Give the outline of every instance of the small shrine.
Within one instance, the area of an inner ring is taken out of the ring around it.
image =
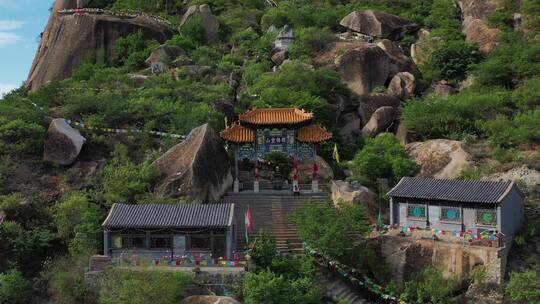
[[[320,125],[313,123],[313,114],[297,108],[273,108],[259,109],[255,108],[239,116],[239,120],[233,123],[221,132],[221,137],[231,145],[234,151],[236,175],[238,177],[238,162],[245,160],[256,162],[260,160],[264,160],[267,154],[273,152],[279,152],[294,160],[314,160],[316,155],[316,144],[332,138],[332,134]]]

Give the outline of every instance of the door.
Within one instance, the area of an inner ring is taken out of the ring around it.
[[[185,255],[186,249],[186,239],[185,235],[174,235],[173,240],[173,255],[180,256],[181,256]]]

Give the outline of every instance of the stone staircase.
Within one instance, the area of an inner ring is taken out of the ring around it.
[[[255,193],[247,191],[238,193],[230,193],[221,200],[226,203],[235,203],[235,210],[236,220],[235,224],[237,247],[239,251],[246,249],[244,216],[249,206],[252,216],[253,227],[252,238],[263,229],[272,233],[276,240],[277,248],[280,252],[297,253],[301,253],[303,249],[302,242],[299,238],[295,229],[288,219],[288,216],[295,210],[302,208],[308,204],[322,204],[328,197],[327,193],[302,193],[300,197],[294,197],[291,191],[278,191],[266,190],[259,193]]]
[[[365,304],[370,303],[358,292],[353,289],[350,285],[334,275],[326,269],[320,269],[317,276],[322,286],[325,286],[326,290],[326,297],[330,299],[335,303],[342,302],[349,304]]]

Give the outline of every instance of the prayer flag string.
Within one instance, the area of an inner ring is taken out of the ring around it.
[[[81,129],[101,131],[102,132],[111,133],[117,135],[125,135],[130,136],[132,135],[145,133],[160,137],[174,138],[184,140],[187,138],[187,135],[182,135],[164,132],[158,131],[147,131],[138,129],[128,128],[130,129],[114,128],[106,128],[91,126],[87,123],[80,121],[73,121],[66,118],[66,122],[73,127]]]

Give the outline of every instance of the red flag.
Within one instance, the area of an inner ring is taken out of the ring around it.
[[[252,216],[249,206],[246,213],[246,226],[248,230],[248,232],[252,232]]]
[[[319,169],[316,161],[314,161],[313,164],[313,178],[314,180],[317,176],[318,172]]]

